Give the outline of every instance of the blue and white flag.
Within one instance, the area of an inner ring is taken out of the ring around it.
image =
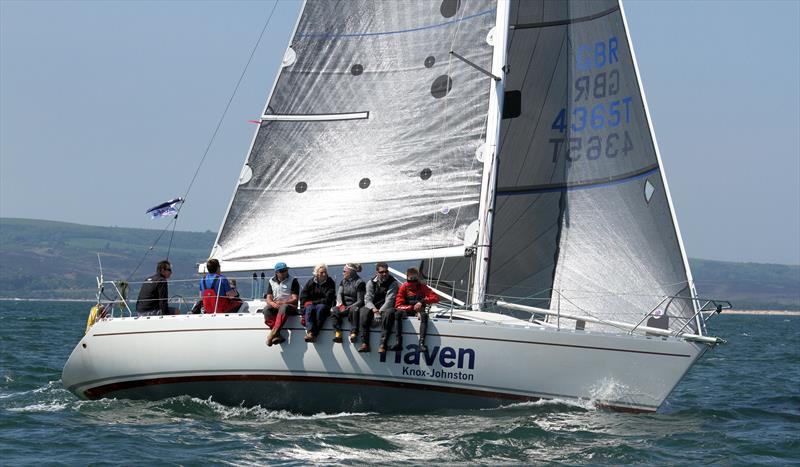
[[[146,211],[146,213],[151,215],[151,219],[154,219],[164,217],[173,216],[177,215],[178,211],[176,206],[184,201],[182,198],[176,198],[169,201],[160,204]]]

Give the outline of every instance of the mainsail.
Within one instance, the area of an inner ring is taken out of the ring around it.
[[[350,1],[310,1],[305,4],[222,227],[211,255],[221,260],[226,271],[268,269],[279,259],[295,266],[352,261],[363,262],[463,255],[465,229],[477,219],[482,169],[480,154],[485,138],[491,79],[466,62],[450,57],[451,50],[481,68],[490,67],[493,51],[490,32],[495,24],[495,5],[491,0],[393,1],[354,0]]]
[[[504,120],[501,128],[497,192],[488,293],[520,303],[576,314],[636,323],[651,311],[671,317],[650,325],[678,328],[694,315],[691,283],[640,86],[621,8],[616,1],[514,1],[511,6],[506,91],[521,92],[521,114],[516,118]],[[671,295],[687,298],[670,300]]]

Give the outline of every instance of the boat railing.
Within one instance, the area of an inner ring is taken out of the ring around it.
[[[104,305],[103,317],[117,317],[115,309],[119,309],[119,317],[131,317],[136,316],[130,305],[127,295],[129,284],[127,281],[98,281],[98,305]],[[176,304],[180,312],[191,309],[193,302],[180,295],[172,295],[168,300],[168,304]],[[111,297],[105,294],[106,288],[110,288],[115,292],[115,296]],[[105,301],[105,304],[101,303]]]
[[[667,313],[670,305],[675,301],[685,301],[697,303],[696,311],[691,317],[685,318],[681,321],[683,325],[674,333],[679,334],[689,326],[694,321],[700,316],[703,324],[711,318],[726,309],[731,309],[733,305],[728,301],[696,297],[672,296],[665,296],[656,306],[643,316],[643,317],[629,333],[633,333],[646,320],[652,317],[659,318]],[[669,315],[673,318],[680,318],[674,315]],[[666,302],[666,306],[662,307]]]
[[[658,306],[646,314],[642,320],[635,324],[613,320],[597,318],[589,314],[579,315],[568,313],[562,311],[559,297],[569,301],[568,297],[563,297],[561,293],[556,291],[556,310],[533,307],[509,302],[502,300],[496,300],[495,305],[509,309],[527,312],[536,315],[552,316],[556,318],[556,328],[561,330],[561,319],[566,319],[577,322],[586,322],[614,328],[627,331],[627,334],[632,334],[637,331],[650,335],[656,335],[666,337],[674,337],[711,344],[725,343],[723,339],[685,331],[689,324],[698,316],[702,316],[704,322],[709,319],[712,314],[719,314],[722,310],[731,308],[731,303],[721,300],[701,299],[704,303],[693,316],[680,321],[681,326],[675,330],[649,326],[641,324],[650,316],[656,316],[657,312],[664,303],[676,300],[695,300],[691,297],[664,297]]]
[[[117,297],[119,297],[120,308],[122,313],[122,304],[130,317],[134,315],[126,299],[127,293],[128,284],[123,281],[106,281],[113,286],[117,293]],[[118,301],[115,299],[110,302],[111,308],[111,316],[113,316],[114,305]],[[124,294],[122,289],[126,291]]]

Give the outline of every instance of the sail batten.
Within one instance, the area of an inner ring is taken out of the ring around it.
[[[658,164],[654,164],[630,173],[624,173],[616,176],[591,180],[586,180],[575,182],[567,182],[534,186],[501,187],[497,189],[497,196],[510,196],[531,194],[551,192],[579,190],[581,189],[600,188],[620,183],[624,183],[654,174],[660,170]]]
[[[261,117],[261,121],[331,121],[352,120],[369,119],[369,111],[364,111],[362,112],[355,112],[331,114],[298,114],[286,115],[266,114]]]

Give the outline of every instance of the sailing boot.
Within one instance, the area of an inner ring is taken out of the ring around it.
[[[395,344],[389,349],[392,351],[401,351],[403,350],[402,339],[400,338],[398,338],[396,344]]]
[[[349,340],[351,343],[355,343],[357,339],[357,334],[355,330],[352,330],[349,335]]]
[[[358,348],[358,352],[370,352],[370,346],[366,343],[362,343],[360,347]]]
[[[342,331],[338,329],[336,330],[335,331],[335,335],[333,339],[333,342],[336,343],[341,343],[343,342]]]
[[[309,331],[308,330],[304,338],[305,343],[306,342],[312,343],[315,342],[315,336]]]
[[[267,346],[272,346],[274,342],[273,342],[276,337],[277,334],[278,336],[278,331],[277,329],[273,329],[268,333],[266,341]]]
[[[380,343],[378,350],[378,353],[381,354],[385,354],[386,352],[386,342],[383,340],[381,340]]]
[[[279,344],[285,341],[285,338],[280,334],[279,334],[272,340],[272,344],[275,345]]]
[[[427,353],[427,348],[425,344],[423,339],[420,339],[418,347],[420,352]]]

